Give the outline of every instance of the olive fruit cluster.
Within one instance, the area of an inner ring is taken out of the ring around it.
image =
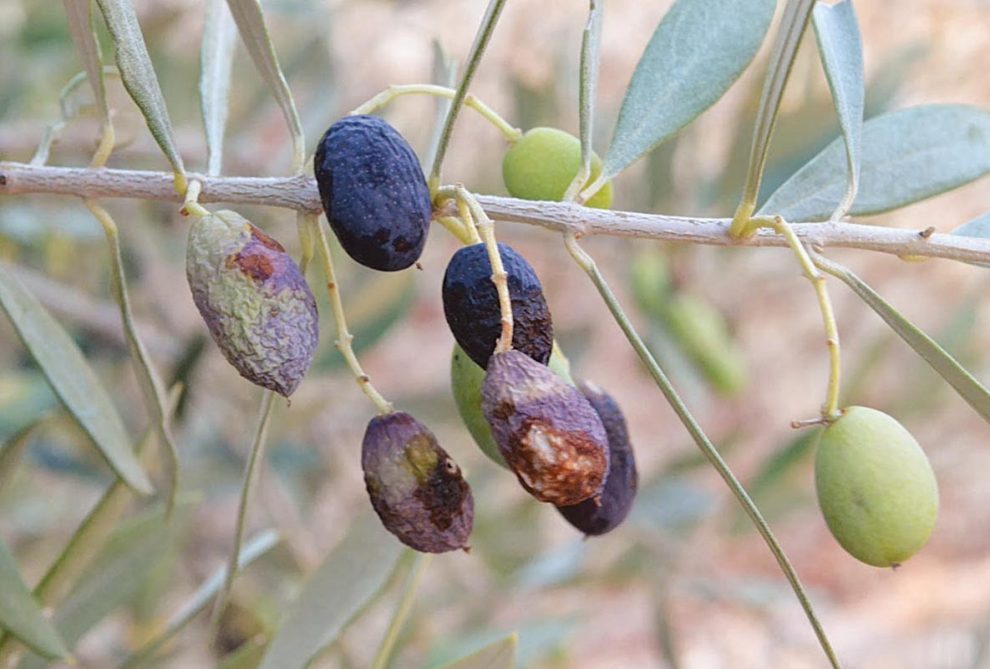
[[[815,482],[819,504],[831,533],[847,552],[866,564],[879,567],[897,566],[924,546],[933,530],[938,510],[938,492],[936,480],[926,456],[911,434],[896,420],[883,412],[859,406],[844,409],[841,416],[822,431],[815,461]]]

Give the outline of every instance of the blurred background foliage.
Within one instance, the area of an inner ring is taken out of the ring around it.
[[[471,553],[434,557],[391,666],[436,667],[517,630],[519,667],[597,669],[621,667],[818,667],[823,662],[813,636],[764,545],[694,448],[555,235],[507,224],[498,233],[530,259],[544,281],[558,336],[578,378],[590,378],[614,394],[626,412],[640,464],[641,490],[631,518],[613,534],[586,541],[479,452],[458,420],[447,382],[452,339],[443,323],[439,279],[457,241],[434,230],[420,270],[386,275],[360,269],[340,253],[339,276],[358,352],[381,391],[432,428],[466,471],[477,501]],[[825,387],[827,362],[814,299],[787,250],[698,248],[596,238],[588,242],[675,383],[771,521],[811,593],[834,644],[849,667],[985,668],[990,630],[990,514],[983,477],[990,468],[987,425],[840,284],[832,287],[844,348],[844,401],[885,409],[913,431],[932,459],[943,494],[939,526],[926,550],[897,572],[875,570],[852,560],[833,542],[815,506],[810,463],[815,433],[790,429],[790,420],[815,416]],[[174,423],[182,460],[184,503],[167,533],[151,506],[135,504],[56,617],[71,629],[80,666],[115,666],[159,631],[227,556],[259,390],[239,378],[209,341],[184,282],[185,222],[169,204],[120,200],[107,203],[121,228],[134,306],[147,346],[169,384],[184,384]],[[254,666],[300,586],[368,506],[357,455],[364,425],[373,412],[341,365],[323,302],[322,344],[312,371],[290,403],[276,408],[268,460],[249,516],[251,532],[276,527],[283,540],[238,578],[217,649],[209,650],[206,623],[186,627],[154,656],[156,666]],[[271,0],[265,4],[272,35],[305,127],[309,149],[331,121],[390,84],[429,80],[434,37],[456,58],[465,54],[485,3],[432,0]],[[13,550],[28,585],[35,584],[112,480],[110,473],[60,406],[5,319],[0,322],[0,535]],[[107,254],[99,226],[76,199],[32,196],[0,202],[0,257],[70,331],[100,376],[136,439],[146,418],[111,296]],[[985,60],[990,5],[984,0],[878,0],[857,5],[866,48],[867,116],[919,102],[966,102],[990,107]],[[616,209],[729,216],[741,187],[766,56],[764,52],[728,95],[679,136],[617,179]],[[522,128],[550,124],[576,132],[577,51],[585,10],[572,2],[510,1],[473,91]],[[29,161],[48,124],[59,120],[59,91],[80,69],[59,2],[5,0],[0,5],[0,160]],[[856,251],[836,253],[985,382],[989,379],[984,269],[936,261],[919,264]],[[202,170],[205,154],[196,87],[203,7],[192,0],[135,2],[187,166]],[[259,176],[289,172],[290,149],[283,121],[244,51],[237,48],[223,173]],[[813,44],[805,39],[784,103],[762,192],[767,194],[834,137],[838,129]],[[604,149],[631,71],[668,1],[610,0],[606,8],[595,144]],[[444,176],[483,193],[501,193],[502,138],[472,114],[461,115]],[[401,562],[382,594],[314,663],[315,667],[367,667],[387,625],[407,563]],[[962,189],[866,222],[947,231],[985,211],[990,191],[986,177]],[[109,166],[161,170],[167,167],[120,83],[109,77],[119,144]],[[98,122],[84,86],[64,100],[76,114],[50,152],[51,165],[85,165],[96,143]],[[432,101],[401,99],[386,114],[419,150],[428,144]],[[296,251],[294,219],[289,212],[246,207],[239,211]]]

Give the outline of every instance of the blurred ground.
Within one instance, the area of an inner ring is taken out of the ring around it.
[[[447,388],[451,339],[443,323],[438,284],[456,241],[436,229],[419,271],[381,279],[341,261],[346,305],[352,312],[366,369],[384,394],[428,423],[469,474],[478,513],[473,553],[434,559],[395,667],[422,667],[453,640],[518,628],[522,639],[521,666],[585,669],[825,667],[810,628],[769,553],[712,470],[697,461],[692,444],[559,241],[542,230],[506,225],[498,233],[530,259],[544,281],[559,337],[578,375],[611,390],[625,410],[640,463],[642,492],[631,521],[607,537],[584,542],[550,509],[532,502],[508,475],[483,458],[459,423]],[[630,309],[628,259],[644,247],[658,249],[680,288],[714,304],[729,321],[748,372],[744,390],[723,397],[673,349],[665,358],[698,419],[760,502],[805,583],[845,667],[864,669],[977,669],[990,666],[990,512],[983,477],[990,470],[989,427],[841,284],[829,282],[842,336],[848,400],[889,411],[910,428],[933,461],[942,494],[940,521],[927,549],[897,571],[872,569],[849,558],[831,538],[815,505],[809,452],[787,468],[768,469],[767,462],[799,436],[788,423],[817,413],[825,388],[826,357],[813,293],[786,250],[684,248],[594,238],[587,244]],[[238,584],[236,600],[262,624],[275,621],[300,579],[341,536],[354,512],[367,506],[356,450],[372,409],[343,372],[324,317],[322,359],[271,429],[272,456],[252,513],[252,527],[276,526],[287,532],[289,548],[258,563]],[[266,3],[275,42],[302,113],[310,148],[328,123],[391,83],[422,82],[430,77],[432,37],[457,59],[467,51],[484,2],[342,0],[322,3],[284,0]],[[84,638],[81,666],[108,666],[224,559],[231,540],[242,459],[249,443],[257,392],[239,379],[209,342],[195,372],[180,427],[187,488],[204,492],[176,566],[150,615],[136,604]],[[990,107],[985,60],[990,4],[982,0],[876,0],[857,4],[864,35],[871,113],[926,102],[962,102]],[[616,208],[725,216],[735,208],[767,50],[729,93],[676,141],[617,179]],[[511,0],[477,79],[473,92],[523,128],[548,123],[576,132],[576,61],[585,5],[572,1]],[[0,157],[28,161],[47,121],[57,118],[57,91],[78,68],[57,2],[6,0],[0,6]],[[15,480],[0,496],[0,532],[13,543],[29,581],[37,578],[101,490],[107,476],[65,426],[46,431]],[[984,382],[990,380],[984,269],[939,261],[916,264],[866,252],[830,252],[851,267],[922,328],[944,343]],[[166,370],[204,329],[183,285],[184,223],[171,206],[120,201],[109,204],[122,228],[137,313],[164,342],[153,352]],[[25,198],[0,204],[0,254],[110,305],[104,249],[97,225],[70,199]],[[196,89],[200,3],[189,0],[137,2],[185,158],[194,170],[205,162]],[[243,51],[237,53],[225,173],[286,174],[290,152],[284,126]],[[812,41],[805,45],[794,70],[764,195],[834,135],[835,125]],[[631,71],[668,1],[610,0],[606,7],[596,134],[604,150]],[[483,192],[500,193],[501,138],[474,114],[465,112],[454,136],[444,178]],[[51,402],[5,321],[0,333],[0,438],[8,437],[15,423]],[[144,416],[121,342],[92,322],[92,310],[74,328],[136,434]],[[987,178],[952,193],[866,222],[947,231],[989,209]],[[391,611],[388,598],[360,621],[318,666],[367,666]],[[134,140],[115,154],[111,166],[165,169],[162,160],[117,86],[121,134]],[[429,138],[432,101],[402,99],[387,114],[419,149]],[[94,135],[91,122],[71,126],[53,152],[52,164],[85,165]],[[203,625],[185,631],[162,666],[210,666]],[[243,210],[294,250],[294,222],[288,212]],[[634,317],[660,346],[664,337],[645,312]],[[49,302],[74,303],[71,292]]]

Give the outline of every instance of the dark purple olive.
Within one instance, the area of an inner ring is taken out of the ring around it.
[[[469,486],[462,476],[459,467],[439,444],[431,431],[407,413],[396,412],[372,418],[367,427],[362,444],[362,465],[367,490],[373,506],[385,528],[405,544],[421,552],[438,553],[467,548],[467,541],[473,525],[473,500]]]
[[[401,134],[380,117],[362,115],[346,116],[334,123],[321,138],[314,156],[314,173],[326,216],[342,247],[356,262],[376,270],[393,271],[408,268],[420,258],[426,241],[432,214],[431,196],[417,156]]]
[[[445,315],[449,327],[457,342],[472,360],[482,368],[486,368],[501,332],[501,312],[496,288],[492,280],[492,270],[486,248],[482,243],[458,249],[449,263],[443,281],[442,295]],[[539,280],[530,264],[512,248],[499,242],[498,247],[507,277],[514,324],[512,343],[514,348],[542,364],[547,364],[553,347],[553,330],[550,312]]]
[[[605,429],[596,411],[580,392],[543,365],[514,349],[491,356],[482,390],[482,408],[500,452],[525,489],[539,500],[557,505],[572,505],[600,496],[609,468],[609,450]]]
[[[614,398],[594,383],[582,382],[577,386],[602,420],[608,440],[610,459],[609,472],[597,504],[593,499],[569,506],[559,506],[558,510],[571,525],[586,535],[595,536],[602,535],[616,528],[628,516],[637,492],[638,478],[634,452],[629,439],[625,418]]]

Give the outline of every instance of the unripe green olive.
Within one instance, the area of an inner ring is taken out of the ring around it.
[[[581,144],[579,139],[568,133],[558,129],[546,127],[538,127],[528,131],[510,147],[503,160],[503,178],[506,188],[513,197],[530,200],[561,201],[581,166]],[[607,209],[611,207],[613,199],[612,183],[609,182],[584,204],[589,207]],[[602,160],[593,152],[591,160],[591,173],[585,187],[598,177],[602,169]]]
[[[483,414],[481,406],[482,398],[482,387],[486,371],[479,366],[455,343],[451,359],[451,387],[456,406],[464,424],[479,447],[490,459],[503,467],[507,466],[495,442],[489,425]],[[570,373],[570,364],[555,341],[548,365],[550,369],[569,384],[575,385]]]
[[[846,551],[864,563],[879,567],[897,566],[924,547],[934,527],[938,509],[938,491],[935,477],[927,458],[912,435],[897,421],[885,413],[869,408],[854,406],[844,410],[842,415],[824,430],[819,443],[815,464],[816,488],[820,507],[831,532]]]

